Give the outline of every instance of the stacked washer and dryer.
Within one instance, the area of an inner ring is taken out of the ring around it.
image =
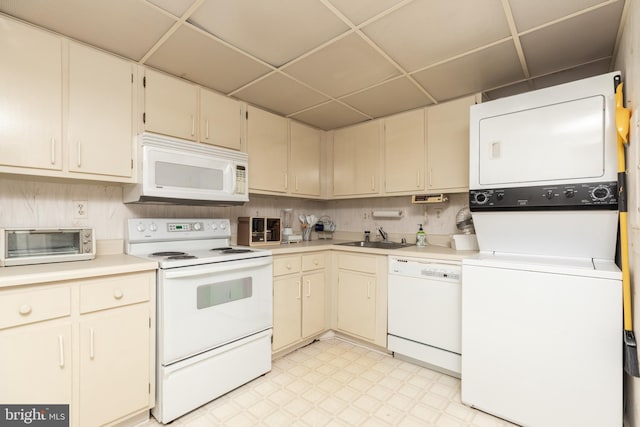
[[[621,273],[614,261],[616,249],[618,220],[617,154],[615,120],[615,88],[621,73],[616,72],[493,101],[470,107],[470,205],[480,250],[479,256],[463,260],[462,272],[462,402],[524,426],[622,426],[623,329]]]

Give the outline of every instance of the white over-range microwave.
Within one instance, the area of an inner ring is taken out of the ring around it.
[[[242,204],[249,201],[248,190],[248,154],[233,150],[215,147],[151,133],[144,133],[140,136],[138,156],[138,183],[126,185],[123,192],[123,202],[130,203],[176,204],[197,205],[214,205],[225,206]]]

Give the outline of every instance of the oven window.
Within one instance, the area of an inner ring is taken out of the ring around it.
[[[244,278],[198,286],[197,291],[197,309],[202,309],[226,303],[252,297],[252,277],[246,277]]]

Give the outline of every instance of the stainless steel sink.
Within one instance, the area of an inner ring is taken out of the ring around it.
[[[387,249],[396,249],[409,246],[409,245],[396,242],[382,241],[355,241],[353,242],[340,243],[339,245],[347,246],[368,248]]]

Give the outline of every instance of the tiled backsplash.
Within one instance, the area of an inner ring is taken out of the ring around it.
[[[124,239],[124,223],[130,218],[142,217],[227,217],[231,219],[234,238],[236,233],[238,216],[270,216],[281,217],[283,208],[293,208],[293,230],[300,230],[299,214],[314,214],[319,217],[327,215],[337,224],[337,231],[361,232],[368,228],[375,236],[375,230],[379,225],[392,234],[411,234],[417,232],[418,224],[422,223],[427,234],[451,234],[456,232],[455,217],[458,211],[468,203],[466,194],[449,195],[449,201],[444,204],[428,205],[411,204],[409,196],[330,201],[326,202],[270,196],[252,195],[249,204],[236,207],[217,207],[154,205],[126,205],[122,203],[122,189],[119,185],[51,182],[39,180],[0,178],[0,227],[61,227],[90,226],[96,228],[96,239]],[[372,212],[377,210],[402,210],[402,218],[392,219],[371,218]],[[87,218],[79,220],[73,218],[73,201],[87,201]]]

